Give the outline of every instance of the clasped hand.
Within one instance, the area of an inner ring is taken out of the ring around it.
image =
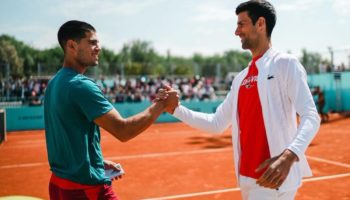
[[[165,106],[165,111],[171,114],[173,114],[175,109],[179,106],[180,102],[179,101],[179,96],[178,92],[169,86],[164,86],[163,88],[159,89],[153,102],[164,102]]]

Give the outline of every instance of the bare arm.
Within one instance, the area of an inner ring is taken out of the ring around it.
[[[150,125],[154,123],[156,119],[160,116],[160,114],[170,107],[178,104],[178,97],[177,93],[172,93],[167,100],[154,103],[144,111],[136,115],[132,116],[128,118],[123,118],[115,108],[105,114],[95,119],[94,122],[98,125],[103,128],[110,133],[119,140],[123,142],[129,141],[131,139],[135,137],[147,129]]]

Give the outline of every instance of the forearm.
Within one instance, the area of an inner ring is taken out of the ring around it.
[[[118,131],[120,135],[119,138],[121,141],[125,142],[135,137],[141,133],[145,130],[156,121],[156,120],[164,111],[164,105],[162,102],[158,102],[153,104],[152,105],[142,112],[138,114],[128,118],[124,119],[124,121],[120,131]]]
[[[153,104],[145,110],[142,112],[134,116],[130,117],[126,119],[125,120],[123,128],[124,130],[122,131],[123,139],[122,141],[127,141],[135,137],[141,133],[145,130],[156,121],[157,118],[162,114],[164,110],[164,106],[163,103],[159,102]]]
[[[301,116],[300,123],[299,123],[296,136],[291,143],[288,148],[290,150],[293,152],[299,157],[304,154],[309,145],[315,136],[319,128],[319,117],[316,111],[313,112],[308,114],[308,116]]]
[[[179,107],[175,109],[174,116],[192,127],[195,128],[202,130],[206,132],[215,133],[220,133],[222,132],[228,127],[229,123],[229,119],[223,116],[219,117],[218,118],[219,115],[204,113],[193,111],[183,106],[179,106]]]
[[[113,135],[114,137],[123,142],[125,142],[135,137],[141,133],[151,125],[159,116],[164,110],[165,106],[163,102],[158,102],[153,104],[141,113],[125,119],[120,115],[116,109],[112,109],[112,110],[100,117],[94,120],[95,123]]]

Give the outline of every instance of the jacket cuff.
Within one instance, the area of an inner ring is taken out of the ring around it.
[[[172,115],[177,118],[179,118],[179,117],[181,114],[181,109],[182,105],[180,105],[176,107],[173,114]]]
[[[292,146],[289,146],[287,149],[289,150],[297,156],[297,161],[299,161],[303,154],[302,152],[301,152],[296,148]]]

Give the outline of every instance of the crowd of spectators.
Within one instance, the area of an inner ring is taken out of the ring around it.
[[[213,84],[213,79],[202,77],[196,76],[191,78],[183,78],[185,77],[177,78],[164,78],[166,77],[148,78],[145,77],[124,79],[118,78],[114,79],[112,83],[108,84],[103,77],[96,82],[101,88],[101,89],[105,95],[110,101],[114,103],[133,102],[140,102],[146,100],[151,101],[154,99],[158,89],[163,88],[164,85],[168,85],[180,92],[180,100],[196,100],[201,101],[210,100],[214,100],[217,98],[215,92],[215,88]]]
[[[119,77],[107,80],[103,77],[95,80],[101,89],[104,95],[113,103],[133,102],[150,101],[154,99],[157,91],[165,85],[168,85],[178,90],[179,90],[181,100],[196,100],[200,101],[211,100],[215,100],[217,97],[215,92],[216,90],[213,83],[215,79],[196,76],[188,78],[183,77],[173,78],[159,77],[153,78],[145,77],[131,78],[123,79]],[[21,78],[15,78],[17,79],[10,78],[9,82],[2,79],[0,79],[0,102],[21,102],[22,105],[40,105],[43,103],[45,90],[49,79],[45,78],[38,79],[34,78],[29,79]]]
[[[0,102],[21,102],[22,104],[29,105],[41,105],[43,101],[44,97],[44,93],[48,82],[48,79],[34,79],[10,78],[9,81],[5,81],[4,79],[0,79]]]

